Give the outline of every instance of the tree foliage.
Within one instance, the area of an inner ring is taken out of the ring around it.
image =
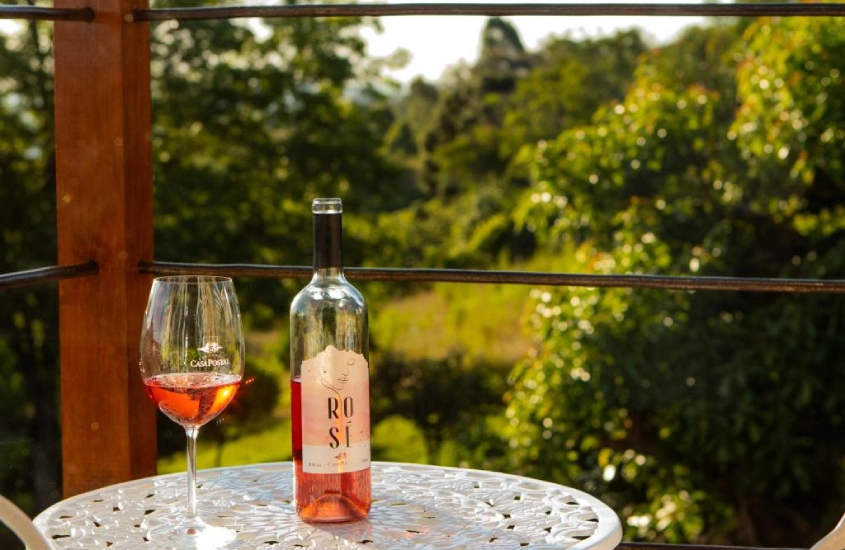
[[[533,58],[534,67],[525,76],[517,81],[513,95],[509,98],[505,117],[502,148],[515,154],[524,146],[555,138],[564,130],[589,123],[596,111],[608,102],[621,100],[626,92],[641,55],[648,49],[638,30],[629,30],[602,38],[577,40],[567,37],[550,39]]]
[[[511,466],[522,471],[584,485],[613,502],[626,522],[628,536],[676,542],[728,542],[750,544],[808,544],[817,533],[806,527],[838,513],[842,494],[842,405],[837,359],[844,350],[836,334],[843,301],[837,297],[599,289],[558,289],[539,292],[533,324],[543,341],[535,355],[515,370],[508,415],[511,419]],[[841,172],[843,125],[841,65],[845,34],[834,19],[759,20],[738,40],[731,39],[738,29],[716,27],[694,31],[693,50],[655,53],[644,63],[624,101],[603,108],[589,125],[571,130],[535,150],[531,162],[533,183],[518,217],[552,250],[573,250],[582,270],[597,273],[688,274],[763,277],[842,277]],[[688,65],[677,62],[692,54],[700,62]],[[733,67],[734,85],[725,82],[727,67]]]
[[[422,196],[414,197],[410,206],[391,215],[393,225],[414,224],[405,231],[392,234],[393,243],[402,239],[410,251],[428,265],[475,267],[530,257],[534,249],[534,237],[517,225],[510,215],[529,180],[520,156],[521,150],[545,139],[553,139],[562,131],[590,120],[595,110],[609,100],[622,98],[641,54],[647,49],[638,31],[622,32],[601,39],[578,41],[564,37],[548,41],[538,52],[528,52],[513,24],[500,18],[491,18],[482,31],[479,60],[475,65],[455,71],[453,77],[434,87],[418,79],[399,103],[390,142],[418,183]]]
[[[0,148],[0,207],[3,213],[0,228],[0,274],[56,264],[55,195],[52,80],[49,27],[31,21],[17,36],[0,36]],[[55,286],[15,288],[4,292],[0,304],[0,419],[0,463],[7,465],[0,473],[0,486],[25,506],[40,510],[58,498],[60,491],[59,473],[57,343],[57,299]]]
[[[363,22],[346,18],[266,20],[263,34],[234,20],[156,26],[153,35],[153,76],[156,232],[157,256],[161,260],[231,263],[241,262],[283,265],[310,263],[310,198],[317,196],[342,196],[350,216],[362,219],[389,208],[396,200],[390,184],[398,171],[382,152],[381,145],[392,116],[381,90],[380,65],[366,58],[365,44],[357,31]],[[244,299],[261,305],[252,312],[252,321],[267,325],[285,309],[291,293],[279,290],[275,282],[255,281],[244,287]],[[361,263],[363,246],[348,246],[350,263]]]

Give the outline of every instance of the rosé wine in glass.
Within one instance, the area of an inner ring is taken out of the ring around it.
[[[211,550],[224,547],[235,538],[236,533],[228,528],[210,525],[201,519],[197,512],[196,477],[196,441],[200,427],[217,417],[233,399],[240,385],[243,373],[245,352],[240,311],[232,280],[224,277],[188,275],[156,278],[153,282],[143,322],[140,346],[140,368],[147,395],[167,417],[184,427],[187,435],[187,488],[186,513],[176,521],[151,530],[145,535],[157,548]]]
[[[172,373],[156,375],[144,380],[145,388],[148,396],[167,417],[184,427],[200,427],[218,416],[233,399],[241,381],[240,375],[195,372],[197,373]]]

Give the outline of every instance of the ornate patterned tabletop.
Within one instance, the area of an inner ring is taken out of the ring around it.
[[[621,541],[621,527],[617,515],[599,500],[581,491],[534,479],[486,471],[407,464],[373,462],[373,504],[368,521],[344,524],[308,525],[297,518],[292,503],[292,463],[288,462],[204,470],[198,474],[199,514],[208,523],[233,527],[239,533],[229,549],[279,550],[288,548],[386,550],[416,549],[555,548],[610,550]],[[144,537],[150,529],[184,514],[185,474],[170,474],[114,485],[64,500],[42,512],[34,522],[57,549],[70,548],[151,549],[159,547]]]

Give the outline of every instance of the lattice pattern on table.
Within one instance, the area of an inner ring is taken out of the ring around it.
[[[278,550],[291,548],[384,550],[419,549],[534,548],[613,549],[622,537],[617,516],[597,499],[574,489],[516,476],[481,471],[406,464],[373,463],[373,504],[369,520],[350,524],[307,525],[297,518],[293,507],[292,466],[289,462],[254,466],[200,471],[198,492],[200,515],[209,523],[228,526],[239,532],[229,549]],[[159,547],[145,537],[149,531],[184,513],[185,476],[176,474],[121,484],[68,499],[43,512],[35,522],[57,548],[153,549]]]

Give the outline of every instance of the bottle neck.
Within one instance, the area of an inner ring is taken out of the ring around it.
[[[315,213],[313,217],[314,237],[314,271],[328,276],[337,275],[342,275],[343,264],[342,253],[342,218],[340,213]]]

